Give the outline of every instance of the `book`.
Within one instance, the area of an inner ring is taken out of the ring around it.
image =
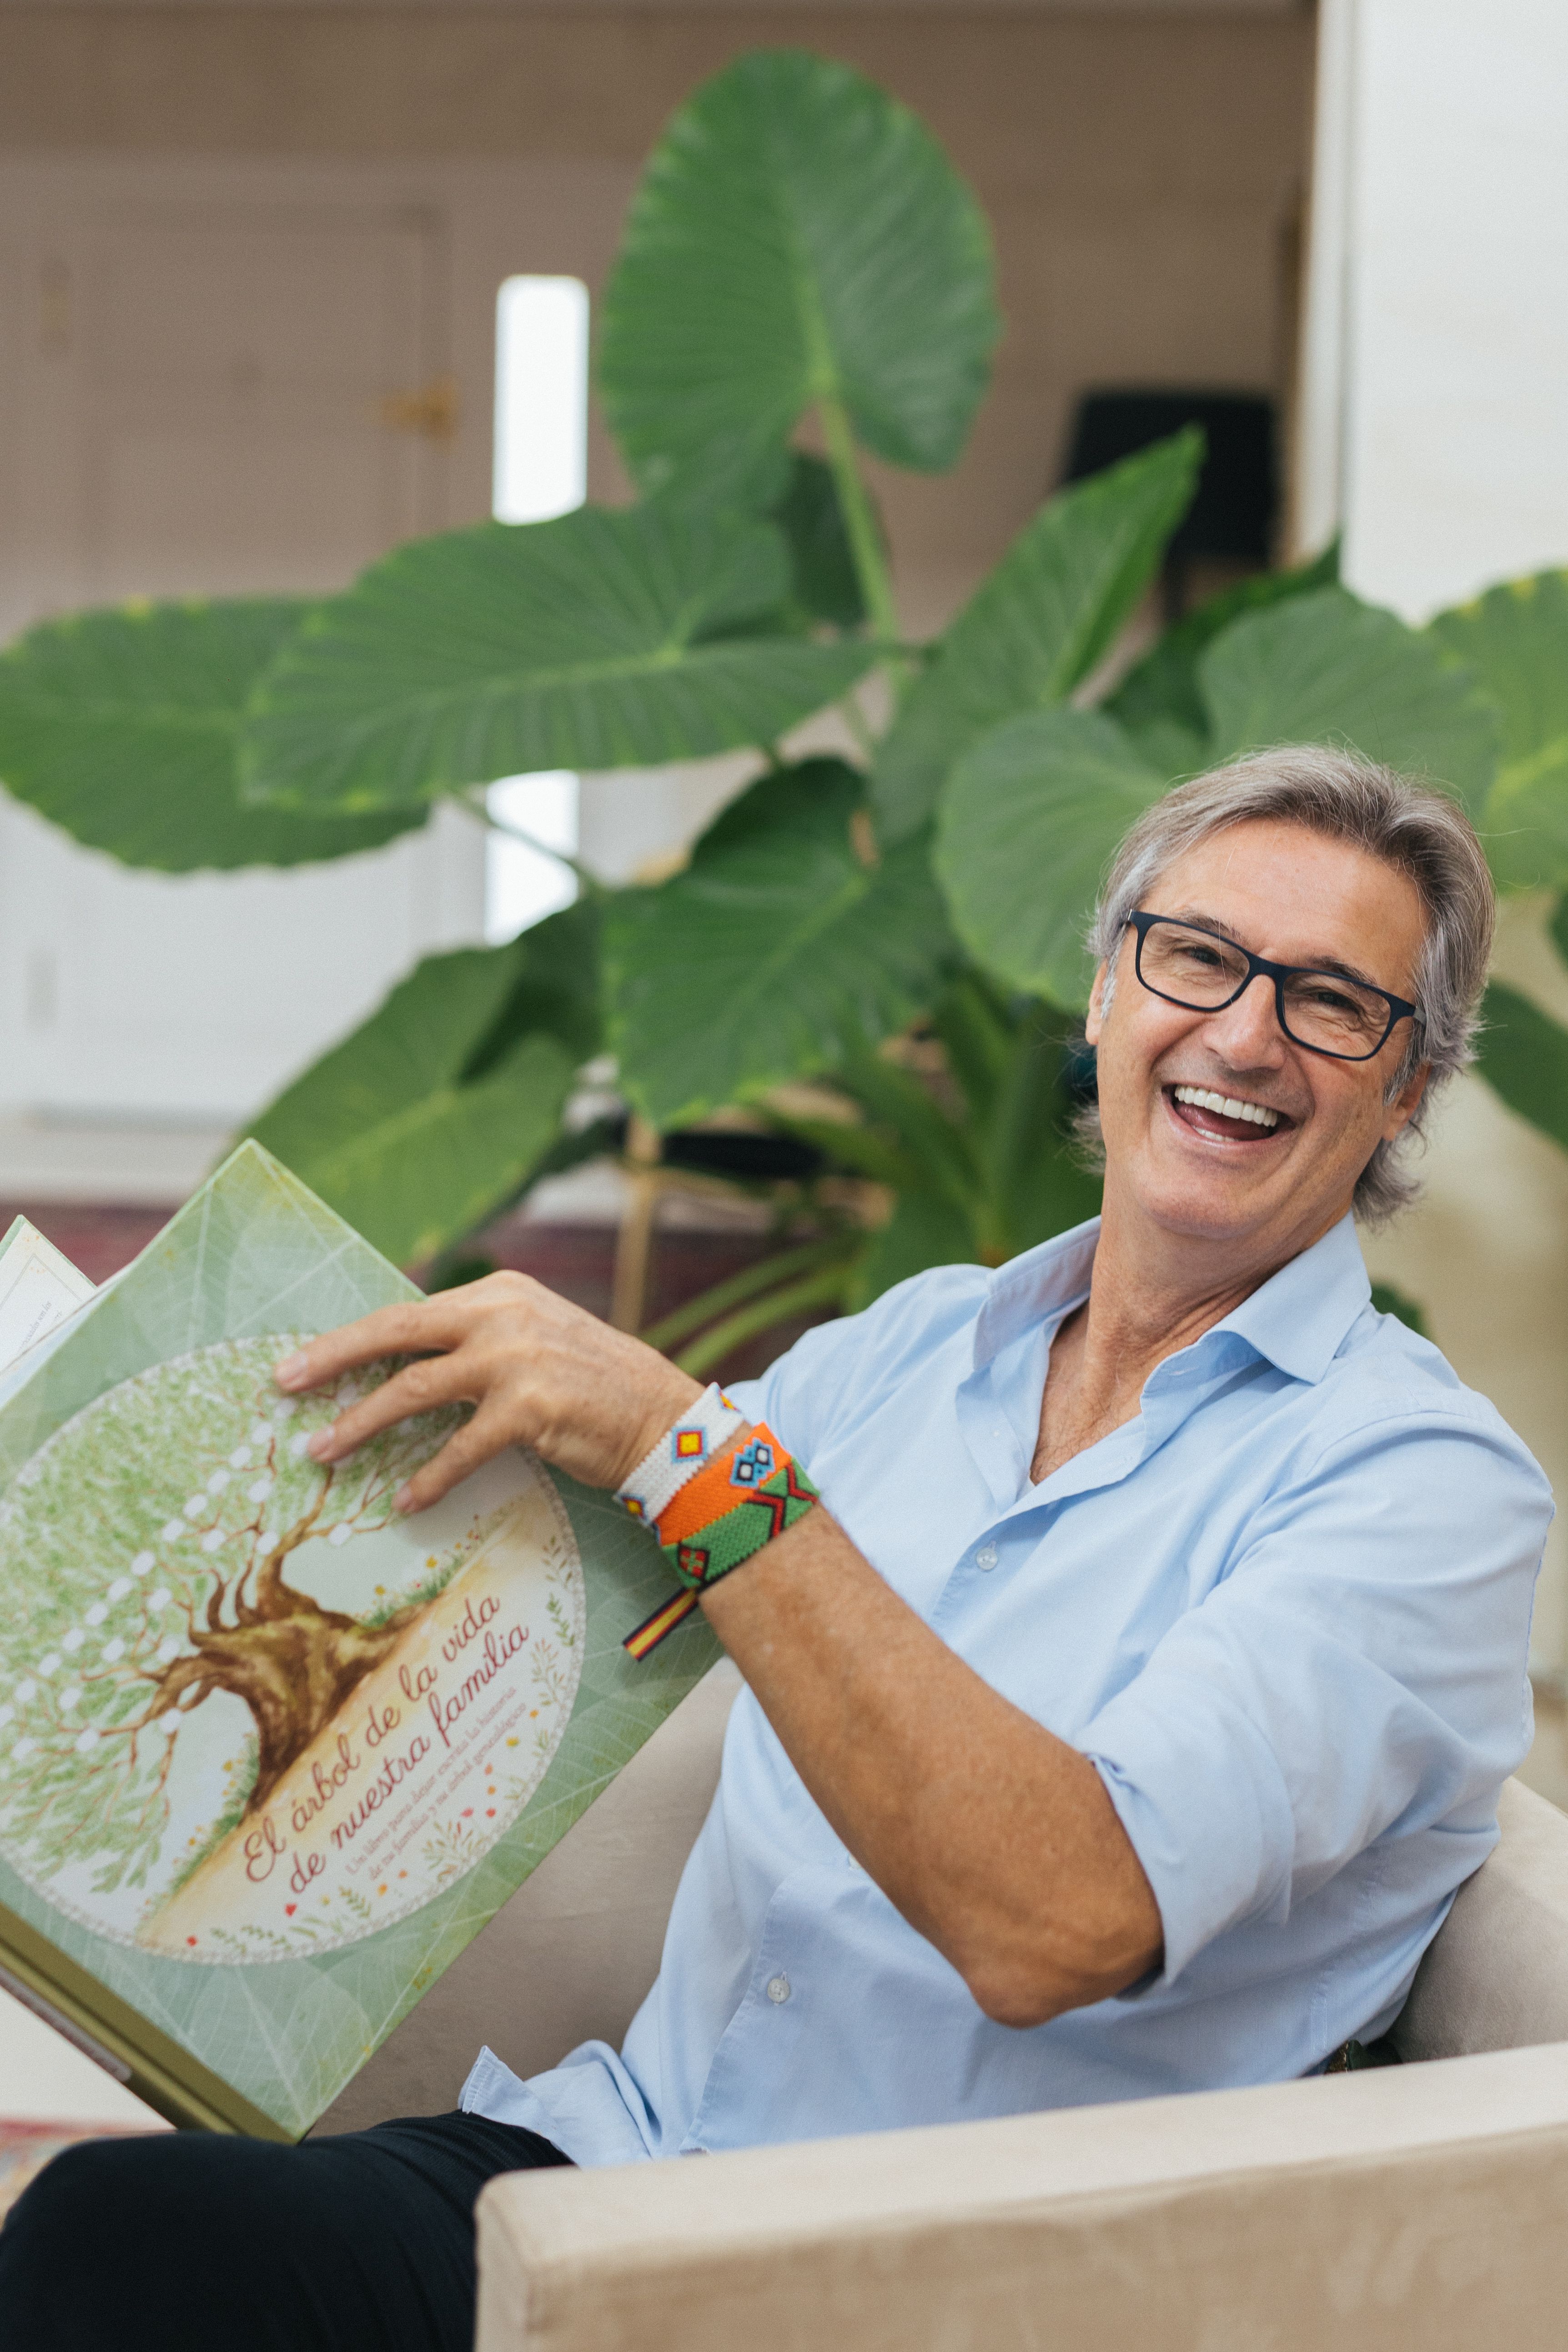
[[[0,1371],[5,1369],[95,1294],[95,1285],[25,1218],[17,1215],[0,1241]]]
[[[639,1664],[623,1643],[670,1594],[657,1540],[609,1500],[512,1448],[428,1510],[404,1519],[392,1497],[460,1420],[458,1407],[402,1423],[328,1471],[305,1453],[308,1437],[393,1367],[371,1367],[298,1400],[276,1390],[272,1367],[306,1338],[418,1291],[258,1144],[247,1141],[121,1275],[81,1300],[63,1276],[49,1328],[25,1305],[3,1331],[33,1330],[0,1384],[0,1978],[173,2122],[297,2139],[716,1659],[718,1645],[697,1612]],[[49,1266],[24,1233],[0,1253],[0,1314],[10,1260]]]

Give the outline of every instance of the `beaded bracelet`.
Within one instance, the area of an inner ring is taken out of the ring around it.
[[[637,1660],[647,1656],[696,1606],[700,1592],[749,1559],[805,1516],[819,1498],[814,1484],[765,1423],[756,1423],[743,1439],[738,1427],[707,1458],[697,1458],[656,1514],[647,1511],[644,1497],[656,1489],[644,1473],[656,1458],[669,1461],[669,1443],[686,1424],[682,1423],[655,1448],[618,1495],[637,1516],[651,1518],[666,1559],[685,1590],[668,1598],[622,1644]],[[717,1390],[708,1393],[729,1405]]]
[[[717,1452],[743,1424],[744,1415],[717,1384],[710,1384],[686,1412],[650,1448],[613,1497],[632,1517],[655,1525],[679,1491],[700,1473]]]

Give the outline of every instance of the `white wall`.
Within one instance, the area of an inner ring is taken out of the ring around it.
[[[1353,387],[1346,415],[1347,565],[1357,586],[1418,619],[1503,575],[1568,562],[1568,10],[1560,0],[1359,0],[1350,325]]]
[[[1298,446],[1297,537],[1305,551],[1342,523],[1349,584],[1416,622],[1500,578],[1568,562],[1568,10],[1562,0],[1321,0],[1319,99]],[[1460,1374],[1492,1395],[1568,1496],[1568,1157],[1510,1115],[1479,1080],[1464,1078],[1436,1119],[1424,1205],[1368,1250],[1373,1267],[1420,1297]],[[1562,1018],[1568,1017],[1568,987],[1542,941],[1542,906],[1515,899],[1504,911],[1497,968]],[[1550,1549],[1535,1628],[1538,1665],[1560,1673],[1568,1645],[1568,1538],[1560,1522]]]

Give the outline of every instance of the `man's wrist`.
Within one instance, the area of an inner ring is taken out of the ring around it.
[[[681,1622],[702,1596],[803,1518],[819,1499],[814,1483],[764,1423],[752,1424],[716,1385],[702,1393],[656,1443],[616,1492],[616,1499],[657,1535],[665,1560],[684,1590],[661,1604],[623,1643],[639,1661]]]
[[[676,1496],[658,1524],[661,1546],[675,1574],[689,1591],[702,1593],[803,1518],[819,1498],[810,1477],[763,1422],[738,1429],[706,1468]]]
[[[743,1414],[717,1383],[698,1390],[692,1382],[694,1393],[686,1398],[671,1421],[661,1428],[615,1489],[615,1500],[632,1516],[655,1528],[684,1486],[699,1476],[743,1425]]]
[[[670,1432],[705,1392],[703,1384],[671,1363],[665,1366],[668,1378],[650,1389],[634,1429],[628,1430],[624,1456],[610,1484],[617,1496],[655,1446]]]

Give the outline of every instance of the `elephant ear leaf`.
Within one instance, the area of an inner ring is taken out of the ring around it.
[[[1509,1108],[1568,1150],[1568,1029],[1518,991],[1494,980],[1486,990],[1477,1054],[1479,1071]]]
[[[1467,666],[1500,708],[1501,756],[1493,786],[1479,813],[1479,824],[1497,880],[1507,887],[1562,888],[1568,880],[1568,573],[1560,569],[1503,583],[1462,607],[1436,615],[1426,632],[1444,650]]]
[[[376,846],[423,822],[424,811],[412,809],[319,819],[245,806],[238,796],[237,751],[242,712],[258,680],[311,610],[304,600],[282,597],[130,605],[40,624],[0,655],[0,778],[10,792],[87,846],[105,851],[129,866],[174,873],[309,863]]]
[[[1198,677],[1199,660],[1212,641],[1241,616],[1338,584],[1340,543],[1336,541],[1316,560],[1292,570],[1257,574],[1212,597],[1165,632],[1133,667],[1101,707],[1131,734],[1153,765],[1165,765],[1172,775],[1196,771],[1209,753],[1209,719]]]
[[[879,830],[887,840],[901,839],[928,820],[954,762],[994,727],[1015,715],[1063,704],[1107,652],[1158,566],[1165,543],[1191,500],[1202,456],[1202,435],[1190,429],[1058,494],[1026,527],[945,635],[933,662],[909,694],[879,754],[873,789]]]
[[[689,482],[707,495],[753,490],[808,407],[830,402],[867,449],[898,466],[934,472],[955,463],[985,387],[999,327],[989,233],[981,207],[915,115],[851,68],[795,49],[747,54],[703,86],[674,117],[647,164],[604,299],[598,383],[609,422],[634,476],[646,489]]]
[[[784,534],[790,553],[793,600],[807,625],[820,621],[845,630],[861,625],[868,616],[832,469],[820,458],[799,451],[792,452],[785,488],[770,513]]]
[[[846,1291],[846,1307],[857,1313],[898,1284],[935,1267],[974,1261],[978,1254],[972,1221],[957,1204],[943,1196],[922,1192],[903,1192],[897,1201],[889,1222],[873,1236],[853,1269]]]
[[[956,767],[943,797],[933,861],[959,936],[984,967],[1007,984],[1071,1008],[1086,1004],[1094,967],[1083,939],[1103,870],[1126,828],[1163,790],[1164,778],[1143,761],[1127,736],[1101,713],[1059,709],[1016,718],[983,740]]]
[[[869,868],[856,852],[851,824],[863,801],[863,779],[839,761],[822,758],[762,779],[722,813],[698,844],[689,868],[656,887],[624,891],[612,899],[605,922],[610,1042],[619,1056],[623,1088],[654,1123],[664,1128],[776,1084],[834,1067],[858,1047],[906,1024],[934,995],[954,953],[923,840],[903,845]]]
[[[1221,761],[1275,745],[1337,744],[1455,793],[1473,815],[1482,807],[1496,772],[1500,726],[1495,703],[1430,635],[1410,629],[1393,614],[1335,587],[1244,615],[1215,639],[1199,662],[1199,680],[1211,721],[1214,758]]]
[[[769,741],[846,689],[875,659],[873,647],[739,633],[780,609],[789,593],[789,556],[773,524],[724,518],[658,501],[616,511],[590,507],[538,525],[482,524],[397,549],[315,617],[268,673],[251,707],[242,756],[244,788],[257,801],[316,809],[409,806],[501,776],[548,769],[652,765]]]
[[[515,1195],[557,1141],[562,1108],[575,1068],[597,1041],[596,985],[592,976],[594,909],[573,906],[499,949],[465,949],[424,959],[363,1024],[290,1085],[258,1118],[249,1131],[396,1264],[418,1264],[459,1239]]]

